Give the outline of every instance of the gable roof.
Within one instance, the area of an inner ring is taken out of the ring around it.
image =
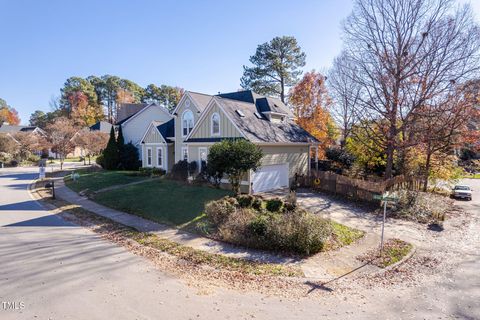
[[[271,121],[262,115],[259,105],[252,102],[248,102],[240,100],[235,100],[219,96],[215,96],[207,109],[212,108],[215,102],[227,117],[246,139],[252,142],[257,143],[314,143],[318,142],[316,138],[311,135],[297,124],[290,117],[286,115],[284,121],[280,122]],[[207,142],[205,141],[197,141],[198,139],[189,138],[196,132],[195,128],[187,138],[185,142]],[[198,127],[204,120],[208,110],[206,110],[197,123]],[[254,97],[252,94],[251,96],[255,98],[249,101],[257,101],[262,100],[261,96]],[[263,97],[267,103],[269,98]],[[239,111],[244,116],[239,115]],[[254,114],[257,113],[260,117]],[[248,97],[249,95],[242,95]]]
[[[181,99],[175,108],[172,112],[173,115],[177,115],[178,110],[182,104],[186,97],[190,97],[195,107],[198,111],[200,113],[202,113],[205,109],[213,96],[206,94],[199,93],[190,91],[185,91]]]
[[[99,131],[105,133],[110,133],[111,129],[113,125],[111,123],[104,121],[99,121],[93,125],[89,127],[91,131]]]
[[[44,130],[39,127],[35,126],[31,126],[13,125],[8,125],[4,124],[0,126],[0,133],[7,133],[12,134],[20,132],[33,133],[39,133],[44,136],[48,135],[47,134]]]
[[[174,127],[174,120],[172,117],[172,119],[157,126],[157,130],[158,130],[165,140],[167,142],[172,142],[171,139],[167,139],[175,136]]]
[[[27,132],[31,132],[35,131],[38,127],[34,126],[30,126],[12,125],[5,125],[5,124],[0,126],[0,132],[7,133]]]
[[[117,122],[120,122],[132,116],[150,104],[146,103],[119,103],[117,107]]]
[[[287,117],[281,122],[274,122],[270,121],[264,117],[258,118],[255,113],[261,112],[255,104],[223,98],[219,98],[218,103],[224,111],[245,136],[249,140],[255,143],[307,143],[318,142],[316,138],[311,135],[297,124],[291,118]],[[244,118],[238,115],[237,110],[239,110],[244,114]]]
[[[190,96],[194,101],[196,105],[200,110],[198,111],[203,112],[213,96],[205,94],[194,92],[189,91],[189,94]]]
[[[140,114],[146,110],[151,107],[156,107],[158,108],[169,116],[171,117],[171,115],[166,108],[162,106],[155,103],[152,103],[147,105],[137,112],[122,120],[116,123],[116,125],[123,125]]]

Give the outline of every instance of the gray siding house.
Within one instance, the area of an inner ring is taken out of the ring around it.
[[[213,96],[186,91],[173,113],[173,119],[164,121],[151,121],[140,142],[142,146],[142,163],[144,167],[159,167],[169,171],[175,163],[181,160],[197,161],[201,169],[201,162],[207,160],[208,150],[214,143],[227,139],[245,139],[254,143],[260,147],[264,153],[261,166],[256,172],[251,172],[242,180],[242,191],[251,193],[260,192],[289,187],[296,174],[305,175],[309,173],[309,158],[311,148],[317,148],[319,142],[307,132],[296,124],[289,108],[278,99],[262,96],[250,91],[244,91],[222,94]]]

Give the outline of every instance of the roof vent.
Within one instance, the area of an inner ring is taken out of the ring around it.
[[[258,119],[262,119],[262,117],[258,112],[254,112],[254,114]]]
[[[240,117],[245,117],[245,115],[242,111],[237,109],[236,112]]]

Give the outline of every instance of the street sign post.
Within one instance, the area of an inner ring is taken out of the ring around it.
[[[384,241],[384,230],[385,226],[386,216],[387,203],[390,202],[396,202],[398,198],[394,196],[391,196],[388,191],[381,195],[374,195],[373,198],[375,200],[382,200],[384,209],[383,212],[382,228],[381,235],[381,241],[380,250],[383,251]]]

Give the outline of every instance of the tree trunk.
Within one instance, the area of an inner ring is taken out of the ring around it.
[[[387,159],[385,173],[385,178],[386,180],[392,178],[393,174],[393,170],[394,150],[394,146],[393,142],[389,142],[387,145],[387,148],[386,153]]]
[[[427,149],[427,155],[426,160],[424,177],[423,186],[423,190],[425,193],[428,189],[428,180],[431,164],[431,153],[430,149]]]
[[[285,86],[283,77],[281,77],[281,82],[280,80],[281,88],[281,100],[284,104],[285,102]]]

